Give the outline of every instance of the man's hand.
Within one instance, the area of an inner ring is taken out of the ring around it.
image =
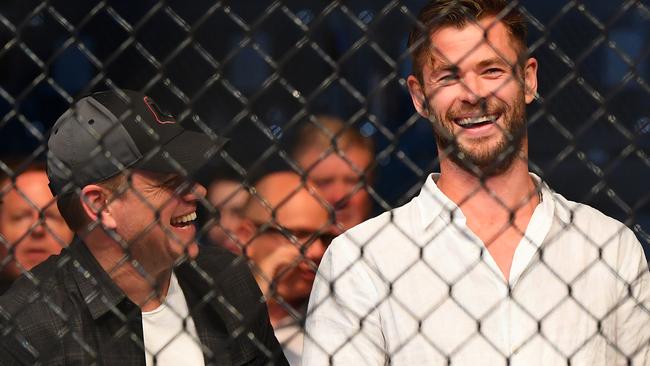
[[[287,272],[288,267],[298,260],[300,256],[300,251],[292,245],[281,245],[269,255],[256,263],[257,271],[254,271],[254,276],[265,298],[269,298],[272,294],[269,293],[272,281],[278,282],[280,276]]]

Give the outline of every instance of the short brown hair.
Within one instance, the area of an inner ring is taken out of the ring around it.
[[[300,128],[292,145],[291,151],[291,155],[295,158],[305,151],[315,148],[325,150],[335,145],[336,149],[343,151],[352,146],[359,147],[367,152],[371,156],[371,160],[374,160],[375,150],[374,143],[372,139],[361,134],[359,130],[355,127],[347,124],[341,119],[337,117],[326,115],[318,115],[313,122],[310,121]]]
[[[523,62],[522,56],[527,50],[526,42],[527,34],[526,20],[514,2],[511,6],[507,0],[432,0],[420,12],[417,19],[420,24],[415,24],[409,35],[408,44],[413,63],[413,74],[422,82],[422,70],[425,56],[430,50],[430,35],[443,27],[452,26],[460,28],[471,22],[476,22],[487,17],[493,16],[498,18],[505,26],[509,34],[515,42],[519,49],[519,63]]]
[[[81,201],[80,191],[76,190],[57,197],[57,206],[61,214],[65,221],[72,230],[77,233],[87,229],[92,220],[86,214]],[[101,182],[94,183],[112,192],[119,194],[119,190],[127,181],[127,176],[125,172]]]

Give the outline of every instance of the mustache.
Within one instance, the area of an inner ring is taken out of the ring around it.
[[[445,114],[445,118],[450,121],[459,118],[459,116],[479,116],[487,114],[503,114],[508,111],[508,107],[504,103],[500,103],[496,101],[488,101],[484,99],[484,102],[480,103],[476,105],[462,105],[449,109]]]

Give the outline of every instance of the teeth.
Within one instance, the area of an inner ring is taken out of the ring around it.
[[[465,126],[472,125],[480,123],[489,122],[493,122],[497,119],[495,115],[483,115],[485,116],[476,117],[464,118],[457,121],[457,124],[461,126]]]
[[[187,223],[193,221],[197,218],[197,216],[196,212],[194,212],[181,216],[176,217],[171,219],[170,222],[173,225],[178,225]]]

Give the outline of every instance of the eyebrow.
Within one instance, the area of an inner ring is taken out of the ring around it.
[[[432,73],[436,74],[444,72],[459,73],[460,69],[456,63],[450,63],[445,60],[438,59],[431,57],[432,65]],[[510,68],[515,67],[501,57],[496,56],[480,61],[476,66],[479,68],[484,68],[493,65],[497,65]]]
[[[478,68],[484,68],[493,65],[497,65],[510,68],[513,68],[513,66],[502,58],[500,57],[493,57],[488,59],[480,61],[477,65]]]
[[[460,69],[457,64],[451,63],[446,62],[448,61],[442,60],[431,60],[433,61],[432,70],[432,74],[436,74],[444,72],[457,73],[459,73]]]

